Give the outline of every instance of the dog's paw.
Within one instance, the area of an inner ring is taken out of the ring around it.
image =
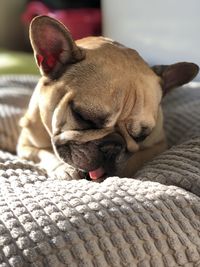
[[[63,163],[63,164],[58,165],[54,170],[48,171],[48,175],[52,177],[57,179],[68,180],[78,180],[83,178],[78,170],[74,169],[72,166]]]

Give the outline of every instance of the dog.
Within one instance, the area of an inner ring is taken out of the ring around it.
[[[84,178],[95,181],[101,181],[107,177],[115,175],[122,177],[133,177],[134,173],[147,161],[166,149],[166,140],[163,128],[163,117],[161,103],[164,96],[174,88],[189,82],[197,75],[199,68],[195,63],[181,62],[170,65],[161,65],[150,67],[136,51],[108,38],[100,37],[87,37],[75,42],[67,28],[57,20],[46,16],[38,16],[33,19],[30,26],[30,39],[34,52],[35,59],[42,75],[32,95],[28,109],[20,123],[22,128],[17,147],[17,152],[20,157],[39,163],[49,173],[61,179],[79,179]]]

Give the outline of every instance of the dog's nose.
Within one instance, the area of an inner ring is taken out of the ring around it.
[[[118,144],[112,143],[106,143],[100,146],[100,151],[103,152],[103,153],[108,155],[109,153],[110,155],[113,154],[111,155],[117,154],[122,150],[122,146]]]
[[[123,138],[118,134],[113,133],[115,134],[110,134],[102,139],[99,145],[99,150],[108,158],[115,156],[120,153],[125,146],[125,142]]]

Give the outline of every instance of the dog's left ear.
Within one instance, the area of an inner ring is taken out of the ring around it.
[[[29,32],[31,44],[33,48],[36,61],[42,75],[47,76],[51,78],[55,78],[62,73],[63,70],[70,64],[75,63],[83,59],[85,55],[84,50],[77,46],[67,28],[60,22],[50,17],[46,16],[38,16],[33,19],[31,23]]]
[[[152,67],[152,69],[157,75],[161,77],[162,81],[162,83],[163,95],[167,94],[170,90],[176,87],[180,86],[189,82],[194,79],[194,78],[198,73],[199,69],[198,65],[197,65],[193,63],[184,62],[180,62],[175,64],[169,65],[157,65]]]

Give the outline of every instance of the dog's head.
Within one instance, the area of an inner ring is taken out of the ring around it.
[[[188,82],[194,78],[198,71],[198,66],[192,63],[179,63],[167,66],[156,66],[151,69],[135,50],[126,47],[109,39],[101,37],[90,37],[74,42],[69,32],[60,22],[45,16],[34,18],[31,24],[30,31],[30,37],[37,63],[43,76],[37,86],[39,101],[40,115],[43,123],[50,136],[55,153],[63,161],[85,172],[89,173],[91,178],[95,179],[101,177],[105,172],[109,175],[118,174],[118,170],[124,161],[139,150],[153,145],[163,140],[164,136],[163,131],[161,104],[162,96],[167,93],[170,89]]]

